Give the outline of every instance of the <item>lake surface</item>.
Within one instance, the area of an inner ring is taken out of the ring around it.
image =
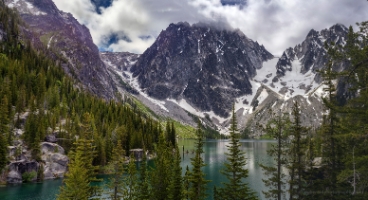
[[[265,178],[261,169],[258,163],[269,164],[273,163],[273,159],[267,155],[267,149],[269,149],[274,141],[266,140],[241,140],[241,148],[246,154],[246,158],[248,158],[246,167],[249,171],[249,176],[246,180],[251,188],[256,192],[260,199],[265,199],[261,191],[266,188],[261,180]],[[51,200],[56,199],[56,194],[58,194],[60,185],[62,184],[62,179],[56,180],[48,180],[41,184],[32,183],[12,186],[0,187],[0,200]],[[204,152],[203,159],[207,165],[203,169],[207,179],[212,181],[208,184],[207,191],[209,195],[208,199],[213,199],[213,186],[220,187],[221,183],[226,181],[225,177],[219,172],[223,168],[223,164],[226,160],[225,152],[227,152],[226,145],[230,144],[228,140],[206,140],[204,147]],[[181,154],[183,157],[181,165],[184,173],[187,165],[191,168],[190,159],[195,155],[192,153],[194,150],[194,140],[179,140],[178,143]],[[107,176],[103,176],[104,179],[107,180]],[[182,150],[184,145],[184,155]]]

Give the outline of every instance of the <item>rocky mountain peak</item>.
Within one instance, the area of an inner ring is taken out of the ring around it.
[[[179,101],[184,100],[196,109],[203,111],[213,111],[216,115],[223,116],[227,116],[235,97],[252,93],[251,85],[249,80],[256,75],[256,69],[261,69],[263,61],[267,60],[273,57],[264,47],[249,39],[239,30],[229,30],[209,25],[199,24],[190,25],[183,21],[182,23],[170,24],[168,28],[160,33],[153,45],[142,54],[135,65],[131,69],[133,76],[137,78],[141,89],[150,96],[160,100],[171,99],[175,101]]]
[[[44,48],[49,50],[48,54],[61,62],[62,66],[67,73],[73,76],[80,81],[85,88],[95,94],[108,99],[114,98],[114,91],[113,82],[108,72],[104,63],[99,56],[99,51],[97,47],[93,42],[91,35],[88,28],[78,22],[71,14],[60,11],[53,2],[52,0],[5,0],[7,6],[18,10],[23,20],[27,25],[27,31],[31,33],[29,37],[37,48]]]
[[[327,52],[325,48],[325,43],[329,43],[333,42],[337,44],[344,45],[348,29],[343,25],[337,24],[329,28],[321,31],[317,31],[313,29],[308,33],[305,39],[302,43],[297,45],[293,48],[288,48],[283,54],[279,60],[277,64],[277,76],[284,76],[287,71],[291,71],[293,69],[292,65],[301,65],[297,68],[298,72],[305,74],[309,71],[315,72],[320,69],[324,67],[327,60],[326,56]],[[319,76],[316,76],[316,81],[320,82],[321,80]]]

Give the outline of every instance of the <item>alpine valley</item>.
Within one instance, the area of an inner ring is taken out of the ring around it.
[[[83,21],[91,31],[71,14],[60,10],[57,6],[74,6],[74,2],[51,0],[0,0],[0,199],[155,199],[231,199],[368,199],[367,141],[368,107],[368,21],[357,23],[358,31],[338,23],[323,29],[306,31],[304,39],[276,54],[268,50],[277,47],[274,42],[264,46],[240,30],[249,30],[233,27],[221,20],[215,23],[193,22],[192,18],[182,18],[192,23],[171,19],[144,28],[150,31],[137,31],[121,18],[105,18],[115,12],[130,14],[129,9],[139,15],[142,2],[166,6],[166,1],[87,0],[92,23],[115,25],[120,19],[126,31],[116,33],[108,28],[100,30],[102,39],[96,36],[96,29],[90,23]],[[235,0],[210,1],[224,9],[235,9],[244,12],[258,1]],[[64,179],[44,184],[20,184],[59,178]],[[143,53],[105,51],[117,47]],[[162,12],[151,8],[151,21],[155,21],[153,12]],[[282,38],[271,38],[283,45]],[[270,5],[285,3],[273,0]],[[137,3],[134,10],[128,3]],[[169,1],[179,5],[181,0]],[[79,6],[86,1],[75,1]],[[280,34],[269,34],[268,38]]]
[[[158,117],[174,119],[184,124],[195,125],[195,116],[200,117],[204,124],[222,133],[227,133],[232,105],[235,104],[235,109],[241,129],[255,130],[256,125],[266,123],[270,118],[269,110],[291,113],[291,106],[296,99],[301,104],[303,123],[320,126],[324,109],[321,98],[325,95],[323,89],[323,80],[318,71],[324,68],[327,60],[324,42],[333,42],[344,46],[348,29],[344,25],[338,24],[320,31],[312,30],[306,34],[305,40],[285,50],[282,55],[273,55],[267,48],[253,40],[237,29],[215,26],[203,23],[191,24],[184,22],[170,25],[160,33],[155,42],[141,55],[125,52],[99,52],[87,28],[79,23],[71,14],[60,11],[51,0],[5,0],[8,7],[17,9],[26,24],[24,30],[31,39],[33,46],[48,49],[51,57],[59,59],[66,73],[78,80],[87,91],[106,99],[116,99],[121,95],[137,99],[152,110]],[[346,85],[337,82],[340,99],[346,99]],[[333,69],[340,72],[346,66],[340,64]],[[251,137],[258,137],[258,133],[253,131]]]

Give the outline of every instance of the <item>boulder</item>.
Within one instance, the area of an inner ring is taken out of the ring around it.
[[[65,152],[63,148],[64,147],[62,147],[57,144],[48,142],[42,142],[41,145],[41,150],[42,154],[55,153],[59,153],[64,154]]]
[[[46,143],[46,142],[41,145],[42,146],[41,150],[43,154],[41,157],[42,161],[45,163],[44,168],[44,179],[52,179],[60,177],[63,177],[67,170],[67,166],[69,162],[69,160],[67,156],[62,153],[64,153],[64,149],[58,145],[56,144],[50,143]],[[58,152],[55,152],[54,149],[57,149],[55,148],[59,149]],[[58,148],[60,147],[61,149]]]
[[[55,135],[53,134],[49,134],[51,135],[47,135],[44,140],[47,142],[52,143],[56,143],[57,141],[57,139]]]
[[[8,146],[8,156],[11,157],[15,155],[16,153],[17,147],[15,146]]]
[[[12,184],[17,184],[22,183],[22,177],[19,171],[13,170],[12,170],[8,173],[7,178],[7,183]]]
[[[23,161],[11,162],[9,165],[9,169],[10,171],[7,176],[7,183],[13,184],[22,183],[22,175],[25,173],[37,172],[39,168],[39,163],[35,161],[31,161],[29,162],[22,160]],[[30,180],[30,181],[34,181],[37,179],[37,175]]]

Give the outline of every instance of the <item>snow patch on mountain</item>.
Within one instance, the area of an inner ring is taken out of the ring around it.
[[[47,15],[47,13],[43,12],[36,7],[34,6],[29,2],[25,0],[11,0],[6,2],[8,7],[11,8],[17,8],[18,12],[22,14],[40,15]]]
[[[157,105],[163,110],[167,112],[169,112],[169,111],[165,106],[165,101],[162,101],[152,98],[141,89],[140,89],[138,79],[133,77],[132,73],[131,73],[127,71],[123,73],[129,77],[127,79],[120,70],[115,70],[116,73],[124,80],[124,79],[129,82],[130,86],[136,89],[139,93],[139,95],[141,95],[153,103]]]

